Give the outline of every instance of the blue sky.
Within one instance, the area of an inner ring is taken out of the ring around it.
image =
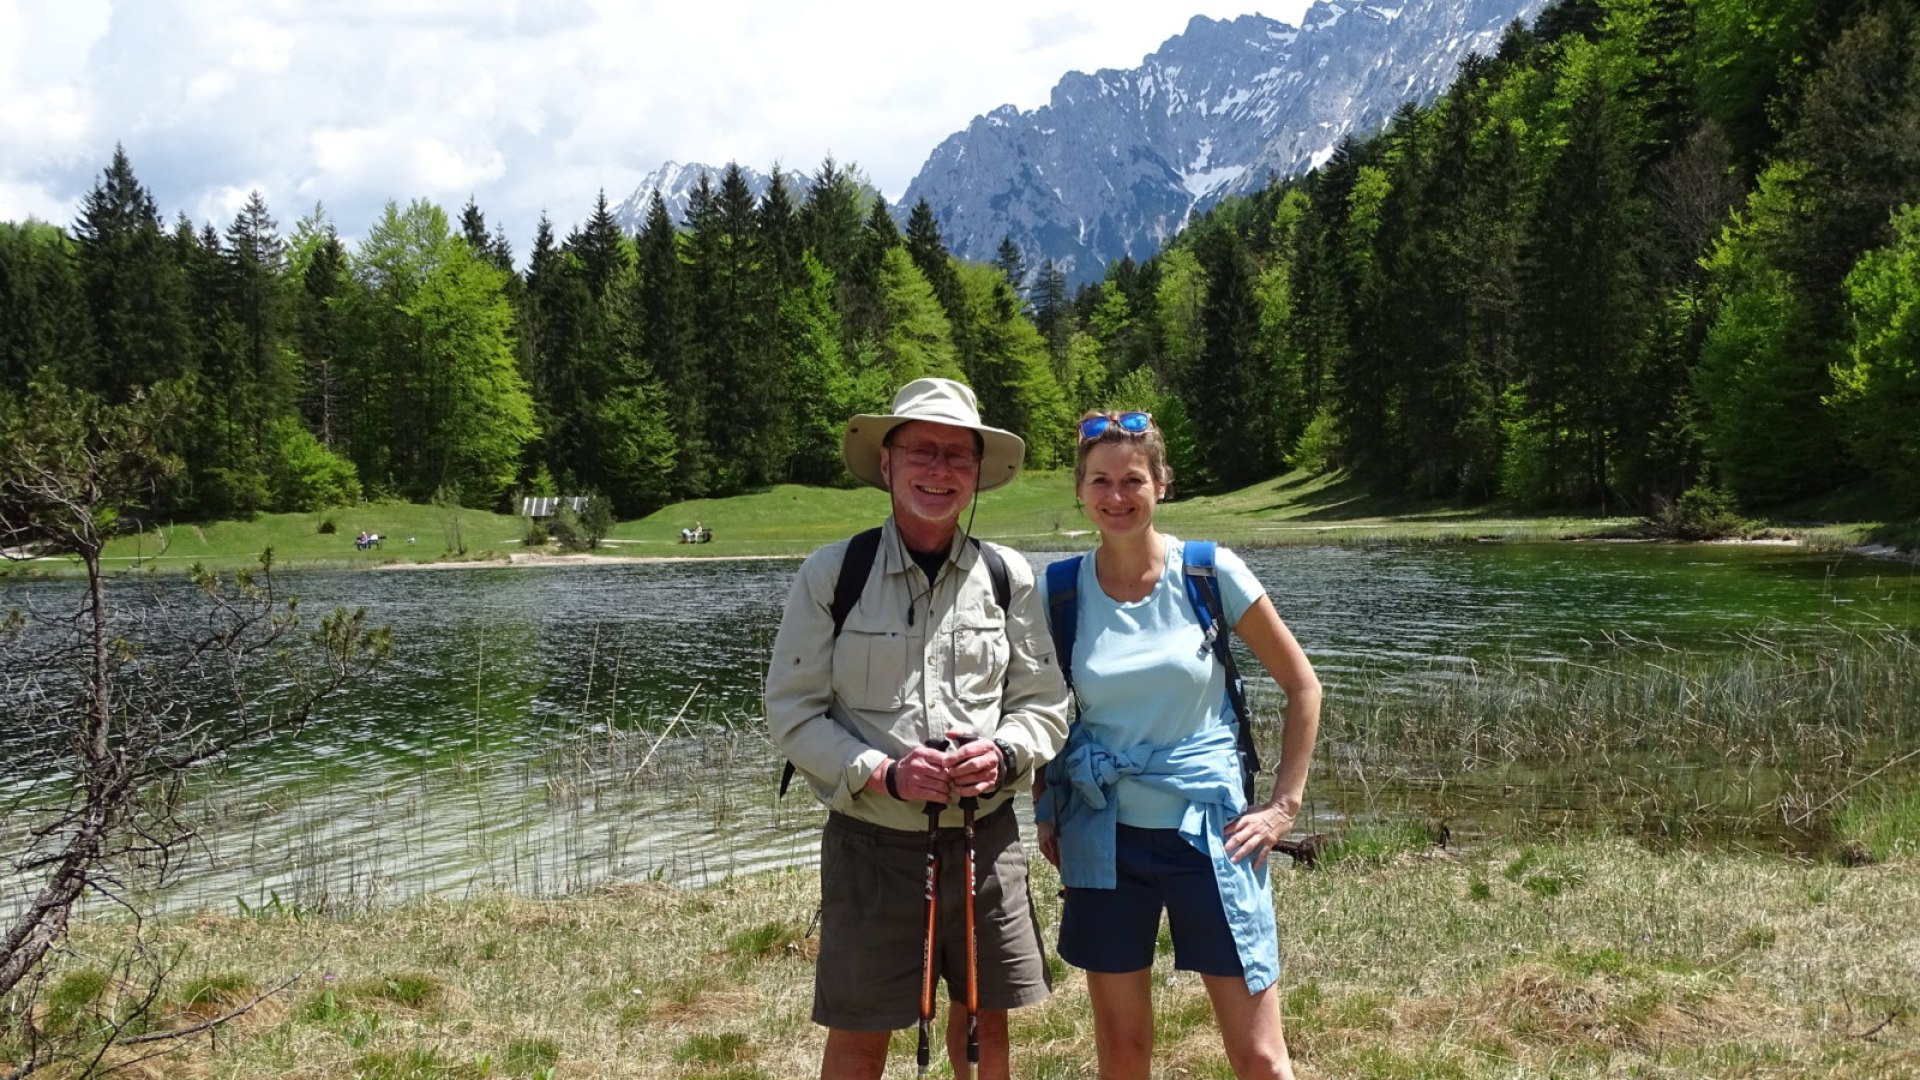
[[[1309,0],[1238,4],[1213,0],[969,0],[956,4],[805,0],[662,4],[646,0],[0,0],[0,221],[36,217],[67,225],[119,141],[169,219],[179,212],[224,227],[251,189],[261,190],[284,231],[319,202],[346,237],[363,234],[387,200],[426,197],[456,213],[471,193],[523,255],[543,209],[562,234],[583,217],[601,188],[616,202],[664,160],[813,170],[827,153],[858,166],[895,200],[938,141],[1002,104],[1036,108],[1066,71],[1133,67],[1197,15],[1225,18],[1256,12],[1297,23]]]

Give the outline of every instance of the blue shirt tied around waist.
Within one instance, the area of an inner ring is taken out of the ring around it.
[[[1254,868],[1252,857],[1234,863],[1225,852],[1225,824],[1245,809],[1234,730],[1214,725],[1170,746],[1140,745],[1118,753],[1090,739],[1084,725],[1075,725],[1063,750],[1047,767],[1045,793],[1036,801],[1035,819],[1057,826],[1062,882],[1069,888],[1115,888],[1117,804],[1110,794],[1122,776],[1184,798],[1190,803],[1177,832],[1211,860],[1249,993],[1258,993],[1277,981],[1279,970],[1277,932],[1266,867]]]

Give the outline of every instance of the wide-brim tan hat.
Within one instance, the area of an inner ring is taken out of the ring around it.
[[[888,486],[880,467],[880,450],[889,432],[903,423],[919,420],[965,428],[979,433],[983,442],[983,456],[979,474],[978,491],[989,491],[1010,482],[1019,472],[1025,453],[1024,440],[1009,431],[985,425],[980,418],[976,397],[969,387],[952,379],[922,378],[904,385],[895,397],[889,415],[861,414],[850,419],[843,434],[843,459],[850,473],[865,484],[885,490]]]

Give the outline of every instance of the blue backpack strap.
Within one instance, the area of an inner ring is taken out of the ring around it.
[[[1072,690],[1072,657],[1077,628],[1077,583],[1083,556],[1076,555],[1053,562],[1045,569],[1049,603],[1048,617],[1051,635],[1054,643],[1056,659],[1070,691]]]
[[[1256,799],[1256,779],[1261,767],[1251,728],[1252,718],[1244,687],[1232,652],[1224,605],[1215,570],[1216,544],[1210,541],[1186,541],[1183,556],[1186,591],[1205,636],[1205,645],[1212,650],[1225,671],[1228,699],[1237,721],[1237,743],[1240,752],[1246,799],[1251,805]]]

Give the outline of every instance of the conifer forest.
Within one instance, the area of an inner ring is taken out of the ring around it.
[[[1875,493],[1898,517],[1920,513],[1920,10],[1909,0],[1561,0],[1530,25],[1513,24],[1493,55],[1468,57],[1447,94],[1339,147],[1318,169],[1199,213],[1150,260],[1119,262],[1076,291],[1059,265],[1006,243],[990,265],[952,258],[925,202],[898,224],[855,167],[824,159],[803,189],[780,180],[756,200],[736,167],[695,192],[685,222],[672,221],[659,195],[636,232],[617,224],[604,193],[563,236],[544,218],[522,252],[478,207],[394,200],[376,222],[335,223],[322,206],[272,209],[257,192],[229,223],[170,219],[117,148],[71,223],[0,222],[0,430],[44,399],[173,402],[163,448],[181,467],[154,478],[146,513],[191,518],[317,508],[368,497],[450,501],[507,510],[516,494],[603,494],[621,517],[781,483],[849,484],[839,460],[840,427],[853,412],[882,411],[900,383],[923,374],[962,377],[976,389],[988,421],[1024,435],[1032,468],[1071,462],[1071,421],[1089,406],[1150,408],[1169,435],[1183,489],[1239,487],[1289,469],[1343,470],[1379,493],[1533,507],[1640,513],[1701,488],[1756,509],[1851,486]]]

